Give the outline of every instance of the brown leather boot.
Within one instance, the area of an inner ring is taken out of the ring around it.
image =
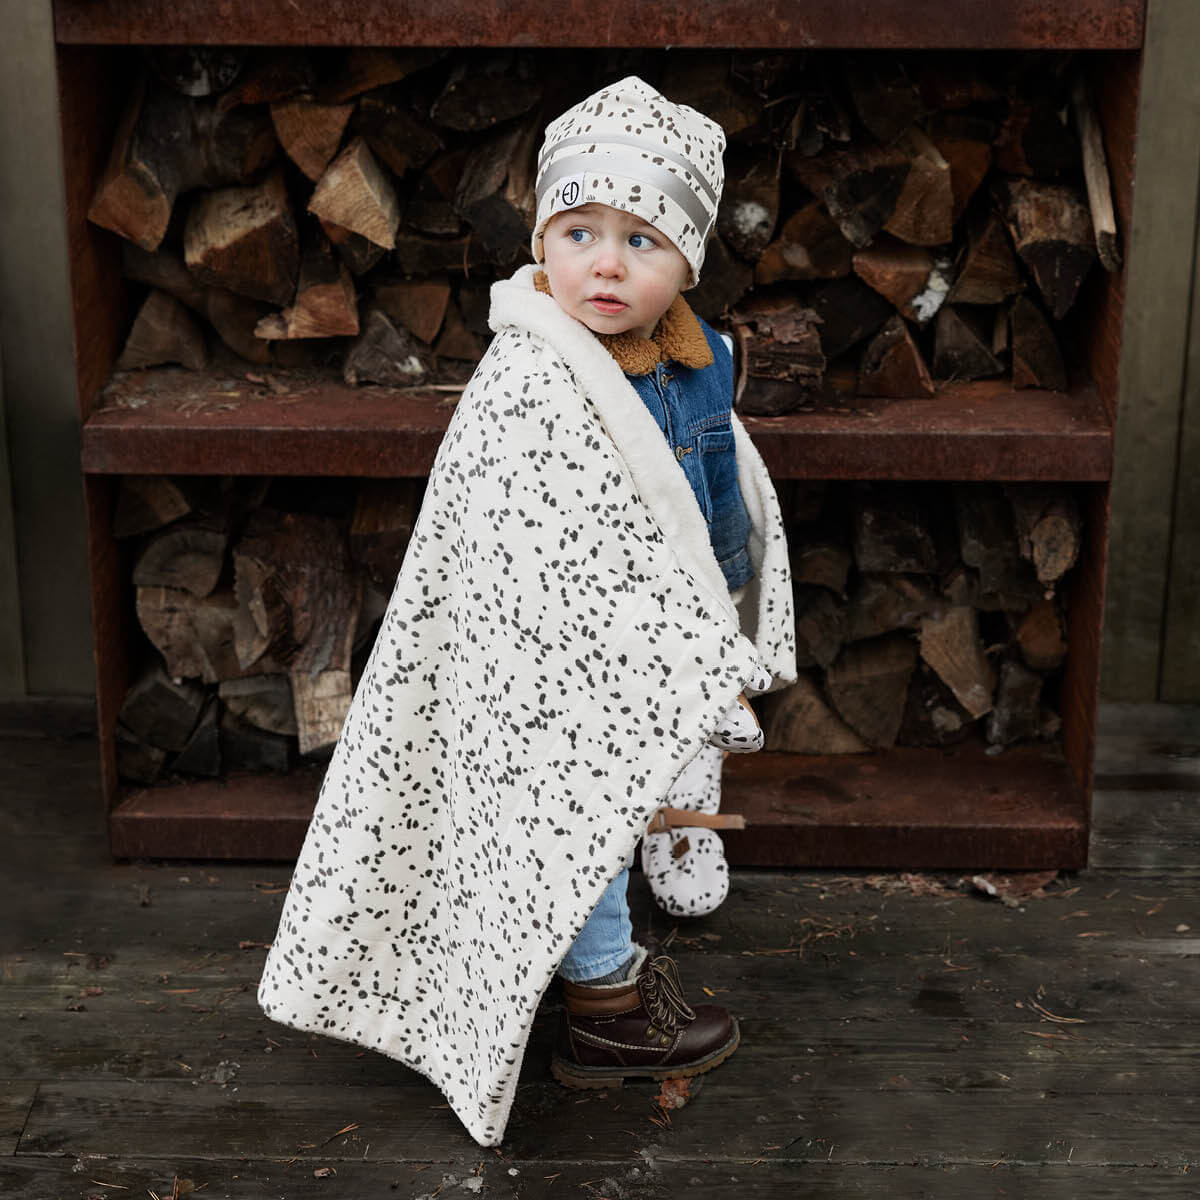
[[[607,1087],[628,1077],[658,1080],[699,1075],[720,1064],[736,1050],[740,1037],[737,1023],[723,1007],[712,1005],[689,1006],[683,999],[676,962],[665,954],[650,958],[643,950],[631,969],[632,978],[617,984],[590,986],[562,981],[566,1008],[551,1066],[553,1075],[564,1085],[579,1088]]]

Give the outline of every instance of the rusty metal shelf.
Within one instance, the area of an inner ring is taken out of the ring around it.
[[[396,477],[427,474],[454,409],[456,395],[372,387],[350,388],[338,381],[274,376],[278,390],[240,380],[172,367],[117,375],[107,390],[107,403],[88,418],[82,429],[82,463],[87,474],[222,474]],[[1113,434],[1096,390],[1086,383],[1069,392],[1011,391],[1002,380],[943,385],[935,398],[849,402],[847,407],[743,420],[775,478],[1104,481],[1111,475]]]
[[[980,744],[968,743],[949,750],[903,748],[851,756],[811,756],[771,753],[728,758],[722,810],[746,815],[748,829],[723,834],[729,859],[734,865],[1014,869],[1077,868],[1085,865],[1087,811],[1063,757],[1041,747],[1019,747],[991,759]],[[298,854],[325,768],[307,767],[287,775],[234,774],[223,780],[179,783],[129,790],[111,814],[111,849],[117,857],[292,859]]]
[[[686,5],[648,5],[639,0],[610,0],[602,6],[580,0],[514,0],[502,6],[481,5],[474,0],[445,0],[435,5],[405,0],[348,3],[344,0],[263,0],[239,7],[236,16],[220,0],[55,0],[55,39],[62,44],[220,44],[410,46],[532,46],[555,47],[623,46],[819,48],[1138,49],[1143,39],[1145,0],[943,0],[938,4],[915,4],[908,0],[806,0],[804,4],[764,5],[753,0],[696,0]]]

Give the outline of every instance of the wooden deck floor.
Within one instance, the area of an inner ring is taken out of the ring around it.
[[[1200,1193],[1200,711],[1105,706],[1091,867],[1014,908],[978,893],[922,894],[931,878],[740,870],[728,902],[713,917],[677,925],[653,907],[641,878],[634,877],[635,927],[670,935],[689,992],[706,988],[741,1017],[744,1045],[728,1063],[699,1081],[687,1106],[663,1113],[653,1084],[582,1094],[559,1088],[546,1069],[559,999],[552,988],[539,1016],[507,1138],[499,1152],[477,1148],[430,1085],[381,1056],[283,1029],[261,1016],[253,993],[289,876],[279,865],[113,863],[108,860],[98,797],[95,744],[85,731],[0,711],[0,835],[5,853],[0,981],[0,1195],[27,1200],[91,1197],[287,1198],[536,1197],[623,1200],[634,1197],[993,1197],[1119,1200]]]

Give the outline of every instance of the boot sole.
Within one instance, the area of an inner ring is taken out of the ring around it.
[[[687,1078],[702,1074],[718,1066],[731,1056],[740,1044],[740,1028],[734,1019],[732,1036],[724,1045],[705,1058],[691,1063],[660,1067],[588,1067],[577,1064],[556,1054],[551,1061],[551,1073],[564,1086],[580,1089],[596,1089],[620,1084],[625,1078],[646,1079],[657,1081],[675,1078]]]

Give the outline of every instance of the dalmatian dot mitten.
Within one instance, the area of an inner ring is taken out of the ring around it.
[[[716,729],[709,739],[709,744],[734,753],[751,753],[762,749],[764,744],[764,734],[754,713],[740,695],[727,709]]]

